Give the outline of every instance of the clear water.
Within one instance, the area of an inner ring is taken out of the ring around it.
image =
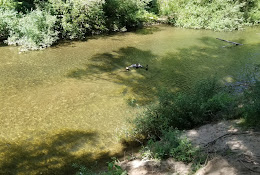
[[[169,88],[174,91],[185,90],[201,79],[214,75],[224,82],[232,82],[239,75],[244,73],[247,65],[260,64],[260,27],[252,27],[245,30],[225,33],[202,30],[179,29],[167,26],[155,26],[134,32],[115,34],[117,35],[92,37],[83,42],[65,42],[42,51],[19,53],[18,47],[0,46],[0,166],[0,173],[23,174],[63,174],[70,171],[72,163],[84,163],[120,153],[124,147],[118,140],[118,135],[129,126],[127,119],[135,117],[142,109],[141,107],[156,100],[156,93],[163,88]],[[148,64],[150,70],[136,69],[126,72],[125,67],[135,63]],[[225,42],[214,39],[219,38],[244,44],[243,46],[234,46]]]

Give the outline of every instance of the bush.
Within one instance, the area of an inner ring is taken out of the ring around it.
[[[0,8],[6,10],[15,10],[18,5],[18,2],[17,2],[13,0],[0,0]]]
[[[161,135],[159,142],[155,139],[150,139],[148,142],[147,146],[142,149],[141,152],[143,158],[147,159],[162,159],[166,158],[171,157],[178,161],[181,161],[187,163],[193,162],[193,167],[199,168],[205,161],[205,156],[202,152],[202,151],[197,148],[195,148],[187,138],[183,136],[181,132],[177,130],[170,129],[167,131],[163,131],[162,136]]]
[[[103,10],[103,6],[105,2],[104,0],[94,0],[96,1],[88,0],[84,1],[76,0],[67,1],[57,0],[49,0],[49,3],[44,5],[44,7],[50,10],[52,15],[57,15],[59,18],[58,25],[60,29],[63,38],[72,39],[84,39],[86,35],[98,34],[106,31],[105,22],[105,18]]]
[[[72,0],[68,1],[60,0],[28,0],[24,1],[12,0],[0,0],[0,40],[8,38],[8,44],[13,44],[22,45],[23,50],[30,50],[41,49],[49,46],[59,38],[70,39],[85,39],[86,36],[111,31],[127,31],[128,29],[141,27],[145,23],[150,24],[157,20],[158,15],[167,15],[169,23],[180,27],[200,29],[211,29],[217,31],[229,31],[237,29],[241,29],[244,25],[260,23],[260,0],[250,0],[246,1],[242,0],[198,0],[194,1],[188,0],[99,0]]]
[[[18,20],[17,26],[14,26],[14,28],[10,30],[9,36],[6,42],[10,45],[18,45],[22,46],[22,51],[31,50],[35,50],[45,48],[51,46],[58,38],[58,32],[54,30],[54,28],[56,21],[56,17],[51,15],[48,13],[44,11],[39,10],[35,10],[30,13],[25,15],[24,15],[20,18]]]
[[[69,0],[71,1],[55,0],[42,1],[36,0],[29,0],[21,2],[21,3],[15,0],[2,0],[0,3],[0,39],[5,39],[8,37],[7,44],[22,45],[22,50],[33,50],[45,48],[53,44],[59,37],[67,39],[83,39],[87,36],[95,34],[98,34],[109,31],[118,31],[125,30],[142,25],[143,22],[152,22],[157,19],[155,15],[146,11],[145,9],[151,0],[131,0],[127,1],[121,0]]]
[[[144,14],[146,13],[145,9],[150,1],[151,0],[126,0],[128,1],[122,0],[107,0],[103,7],[107,20],[107,24],[108,28],[112,31],[118,31],[123,28],[124,28],[128,29],[140,26],[145,20],[144,18]]]
[[[169,16],[169,22],[179,27],[191,28],[198,29],[211,29],[217,31],[230,31],[240,29],[249,22],[250,23],[256,23],[259,19],[259,15],[253,12],[258,12],[259,8],[257,7],[259,2],[256,0],[245,1],[241,0],[214,0],[210,1],[206,0],[199,0],[195,1],[185,0],[172,0],[166,1],[164,0],[160,0],[160,14]]]
[[[4,10],[3,8],[0,8],[0,40],[7,39],[10,34],[10,33],[18,24],[18,13],[16,11],[12,10],[7,10],[9,9]]]
[[[258,79],[255,84],[251,88],[246,91],[245,96],[247,100],[245,104],[244,112],[243,116],[245,120],[245,124],[248,126],[250,126],[254,127],[259,128],[260,124],[260,82]]]
[[[160,10],[160,5],[158,1],[159,0],[151,0],[148,4],[146,8],[146,10],[154,14],[159,14]]]
[[[31,11],[32,10],[36,9],[36,5],[39,3],[45,1],[43,0],[44,1],[38,0],[22,0],[24,1],[16,0],[0,0],[0,9],[1,7],[5,9],[10,9],[14,10],[18,12],[24,13],[24,14]]]
[[[260,1],[258,0],[253,0],[255,1],[251,2],[251,4],[250,8],[247,9],[247,19],[249,23],[258,24],[260,23]]]
[[[108,162],[107,161],[107,166],[108,170],[104,172],[96,173],[87,168],[83,165],[80,165],[75,163],[71,166],[79,170],[77,171],[76,175],[127,175],[127,172],[123,170],[120,166],[117,165],[118,161],[115,157],[112,157],[112,161]]]
[[[160,136],[163,130],[167,130],[171,127],[181,129],[188,129],[207,123],[225,118],[230,118],[235,112],[234,108],[236,107],[235,97],[231,94],[225,91],[225,89],[220,86],[215,79],[202,80],[198,85],[197,85],[189,92],[185,92],[173,93],[166,91],[161,91],[159,94],[159,104],[151,106],[147,110],[142,116],[138,117],[133,121],[135,128],[134,135],[142,135],[146,137]]]

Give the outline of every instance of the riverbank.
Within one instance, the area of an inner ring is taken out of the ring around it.
[[[122,168],[122,169],[127,171],[128,175],[160,175],[177,174],[184,175],[194,173],[197,175],[216,174],[222,174],[237,175],[241,174],[246,175],[256,175],[260,173],[260,150],[258,149],[260,146],[260,133],[256,131],[242,129],[238,126],[241,121],[239,120],[234,120],[232,121],[223,121],[216,123],[208,124],[195,129],[185,131],[184,135],[193,143],[193,146],[202,148],[207,156],[207,159],[203,167],[196,172],[192,172],[191,164],[187,164],[170,158],[166,160],[150,160],[140,159],[137,153],[136,160],[125,160],[118,163]]]

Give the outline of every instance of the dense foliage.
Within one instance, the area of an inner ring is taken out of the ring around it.
[[[260,22],[260,12],[259,14],[260,6],[260,0],[197,0],[193,1],[187,0],[158,0],[160,7],[160,14],[165,15],[169,17],[169,22],[175,25],[180,27],[200,29],[211,29],[217,31],[229,31],[237,29],[241,29],[245,25],[249,25],[254,24]]]
[[[104,13],[102,9],[103,8],[104,0],[100,0],[92,1],[88,0],[84,1],[73,0],[69,1],[55,0],[49,0],[49,3],[47,3],[41,8],[48,9],[49,13],[54,16],[57,16],[58,19],[57,26],[59,29],[62,38],[73,39],[83,39],[86,35],[97,34],[102,32],[106,30],[105,23],[105,18]]]
[[[19,2],[15,0],[0,0],[0,38],[5,39],[8,44],[22,45],[24,50],[28,49],[32,50],[44,48],[49,46],[56,42],[58,38],[73,39],[83,39],[89,35],[98,34],[111,31],[125,31],[131,28],[141,26],[146,21],[150,21],[149,17],[153,15],[146,10],[146,6],[148,5],[150,0],[131,0],[127,1],[121,0],[71,0],[67,1],[61,0],[47,0],[45,1],[31,0]]]
[[[259,113],[260,107],[260,83],[258,79],[254,79],[254,82],[246,83],[243,82],[239,84],[222,86],[214,79],[208,79],[200,82],[189,92],[184,92],[174,93],[166,91],[159,92],[159,103],[155,105],[150,106],[144,114],[134,120],[133,124],[135,125],[132,135],[138,136],[142,135],[146,138],[160,137],[164,131],[167,131],[172,128],[181,130],[186,129],[190,129],[204,124],[223,119],[230,119],[240,117],[244,118],[246,125],[256,127],[260,126],[260,117]]]
[[[8,37],[10,32],[11,35],[13,28],[15,28],[17,26],[18,22],[18,13],[16,11],[12,10],[5,10],[0,8],[0,40],[1,38],[3,39]]]
[[[183,92],[175,93],[169,92],[165,90],[159,93],[159,104],[149,107],[146,112],[142,116],[135,119],[134,123],[136,127],[135,133],[143,135],[146,137],[160,136],[162,132],[171,128],[184,129],[188,129],[213,121],[225,118],[227,119],[233,116],[233,111],[236,104],[235,96],[230,93],[225,89],[218,84],[215,79],[210,79],[208,80],[204,80],[197,85],[189,92]]]
[[[255,85],[253,86],[248,90],[247,91],[245,95],[246,97],[246,102],[244,108],[243,116],[245,120],[245,122],[244,124],[250,127],[255,127],[259,128],[260,124],[260,81],[256,81]]]
[[[205,155],[199,148],[195,148],[189,140],[181,134],[183,133],[178,130],[171,129],[167,131],[163,131],[162,136],[161,136],[159,141],[155,139],[149,139],[149,140],[146,146],[142,148],[141,152],[142,158],[147,159],[162,159],[170,157],[173,157],[175,160],[184,162],[185,163],[192,163],[192,171],[195,171],[194,172],[201,167],[201,165],[205,163],[206,159]]]
[[[245,25],[256,24],[260,22],[260,0],[198,0],[194,1],[188,0],[99,0],[28,0],[21,1],[15,0],[0,0],[0,40],[5,40],[9,44],[22,45],[24,50],[28,49],[33,50],[48,47],[61,38],[70,39],[83,39],[89,35],[98,34],[106,32],[123,31],[142,26],[145,23],[155,22],[158,16],[168,16],[168,22],[176,26],[181,27],[201,29],[210,29],[218,31],[224,30],[229,31],[242,28]]]
[[[27,49],[36,50],[40,48],[45,48],[51,46],[58,38],[58,31],[55,31],[54,27],[56,22],[56,17],[51,15],[44,11],[41,11],[37,9],[33,11],[27,15],[21,15],[22,17],[17,19],[18,20],[14,26],[9,30],[10,32],[7,41],[8,44],[18,45],[22,45],[22,49]]]

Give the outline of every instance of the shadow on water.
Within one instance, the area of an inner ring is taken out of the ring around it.
[[[86,36],[86,38],[81,40],[74,39],[73,41],[78,42],[85,42],[89,40],[107,39],[110,38],[113,40],[117,40],[120,41],[121,39],[114,37],[117,36],[123,35],[127,32],[120,32],[122,33],[116,32],[112,32],[108,33],[105,33],[96,35]],[[146,27],[139,29],[130,30],[129,32],[134,33],[140,35],[147,35],[154,34],[156,32],[162,31],[162,29],[156,26],[149,26],[147,27]],[[68,40],[61,40],[56,43],[53,44],[52,47],[59,47],[68,46],[75,47],[75,46],[72,41]],[[0,46],[1,48],[1,43]]]
[[[4,47],[9,46],[0,40],[0,47]]]
[[[161,28],[154,26],[149,26],[151,27],[147,27],[140,29],[138,29],[135,31],[134,32],[139,35],[146,35],[155,34],[153,33],[158,32],[162,30]]]
[[[56,48],[63,47],[67,47],[65,46],[69,47],[68,46],[72,47],[76,47],[73,43],[72,41],[68,40],[59,40],[59,41],[53,44],[52,47]]]
[[[209,37],[204,37],[200,39],[204,46],[195,46],[180,49],[176,52],[169,52],[164,55],[155,55],[149,50],[143,50],[133,47],[126,47],[110,53],[98,54],[91,58],[91,63],[82,68],[71,70],[66,77],[84,80],[85,78],[90,79],[100,79],[120,84],[126,86],[125,93],[130,93],[137,102],[140,105],[149,103],[155,99],[158,91],[162,88],[167,88],[172,90],[172,91],[185,90],[189,88],[199,80],[205,78],[212,76],[216,76],[221,79],[236,73],[245,63],[250,62],[250,51],[254,50],[257,46],[246,45],[223,48],[223,42]],[[149,70],[145,72],[145,69],[134,69],[127,72],[125,67],[135,63],[140,63],[145,66],[146,64],[149,65]]]
[[[98,154],[94,155],[92,153],[76,154],[74,153],[78,151],[86,144],[93,146],[94,145],[98,145],[98,134],[94,132],[72,131],[65,131],[67,132],[62,132],[45,139],[41,138],[37,138],[37,141],[31,142],[33,141],[9,142],[0,142],[0,150],[1,154],[0,163],[0,174],[10,175],[17,174],[46,174],[67,175],[75,174],[76,170],[72,166],[73,163],[77,163],[82,165],[91,166],[98,162],[100,166],[101,165],[105,165],[106,162],[111,160],[110,158],[113,156],[119,156],[117,155],[112,155],[109,151],[104,151]]]

